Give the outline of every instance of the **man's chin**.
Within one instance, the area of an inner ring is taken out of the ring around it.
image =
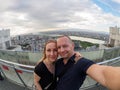
[[[63,54],[63,52],[60,56],[63,58],[68,58],[68,53]]]

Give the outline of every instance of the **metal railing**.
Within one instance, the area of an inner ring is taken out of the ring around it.
[[[0,59],[0,69],[1,73],[5,76],[4,77],[10,80],[12,80],[12,82],[22,85],[24,87],[32,89],[34,84],[33,81],[33,76],[34,68],[35,66],[26,65],[22,64],[14,63],[16,62],[11,62],[6,60]],[[29,80],[28,82],[29,79],[26,80],[26,78],[31,78],[30,82]]]
[[[33,89],[34,84],[33,80],[33,76],[34,68],[35,66],[20,64],[13,62],[8,61],[6,60],[0,59],[0,70],[2,74],[3,74],[5,78],[9,79],[18,84],[22,85],[23,87]],[[99,88],[99,89],[99,90],[103,90],[104,89],[100,89],[100,87],[97,86],[100,86],[97,82],[88,77],[87,77],[84,83],[80,89],[81,90],[93,90],[90,88]],[[120,56],[109,60],[106,60],[102,62],[97,63],[99,64],[106,65],[116,66],[120,66]]]

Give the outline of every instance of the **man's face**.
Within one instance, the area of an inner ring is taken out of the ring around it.
[[[67,59],[68,59],[73,55],[74,51],[74,44],[66,37],[61,37],[57,39],[57,43],[58,53],[62,58]]]

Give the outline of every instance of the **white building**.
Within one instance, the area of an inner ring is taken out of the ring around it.
[[[10,47],[11,46],[10,33],[10,29],[4,29],[0,30],[0,49],[6,49]]]
[[[110,27],[110,31],[109,44],[114,47],[120,46],[120,27],[114,26],[116,27]]]

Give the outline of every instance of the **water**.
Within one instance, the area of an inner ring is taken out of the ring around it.
[[[83,37],[74,36],[70,36],[70,37],[72,40],[76,40],[85,41],[97,44],[104,44],[105,42],[106,41],[95,39]]]

